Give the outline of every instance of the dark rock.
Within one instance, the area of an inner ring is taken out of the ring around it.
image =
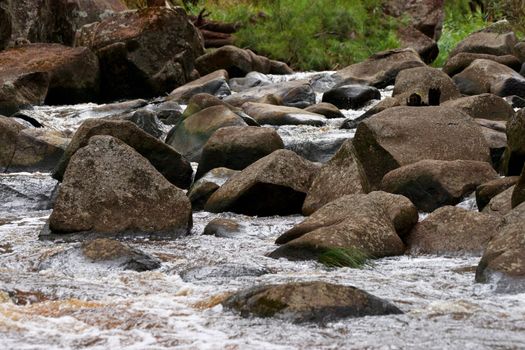
[[[98,22],[83,26],[78,32],[75,42],[75,46],[86,46],[92,48],[99,58],[101,67],[101,83],[103,100],[111,100],[125,98],[148,97],[158,96],[170,92],[176,87],[184,84],[190,80],[195,58],[202,54],[203,50],[202,39],[182,8],[151,7],[135,11],[122,12]]]
[[[202,153],[197,172],[195,178],[198,179],[210,170],[215,168],[222,167],[228,168],[234,170],[242,170],[259,159],[264,157],[279,149],[285,148],[282,140],[275,130],[268,128],[254,127],[246,126],[244,127],[224,127],[214,132],[203,147]]]
[[[408,237],[407,242],[409,254],[413,255],[426,254],[449,255],[460,255],[464,254],[475,255],[481,254],[490,240],[496,233],[501,223],[499,219],[487,214],[472,211],[468,211],[464,209],[450,206],[446,206],[436,210],[413,228]]]
[[[5,4],[0,4],[0,51],[6,48],[10,40],[12,33],[12,28],[11,17]]]
[[[499,178],[482,184],[476,188],[476,200],[477,206],[480,211],[484,209],[491,200],[493,198],[504,191],[513,186],[518,182],[519,178],[518,176],[510,176],[512,177]]]
[[[304,109],[305,111],[313,113],[322,115],[329,119],[341,118],[345,118],[344,114],[334,105],[329,103],[322,102],[308,107]]]
[[[206,226],[204,230],[203,235],[213,235],[217,237],[228,238],[233,238],[238,234],[240,230],[240,226],[235,220],[219,218],[216,218],[209,222]]]
[[[148,134],[131,122],[125,121],[94,119],[88,119],[79,127],[67,148],[53,175],[54,178],[61,181],[63,177],[71,157],[81,148],[87,145],[91,137],[98,135],[108,135],[119,139],[134,149],[144,157],[169,181],[173,184],[181,188],[187,188],[191,185],[193,171],[189,162],[172,148],[159,140]]]
[[[297,282],[279,285],[258,286],[235,294],[224,301],[223,305],[227,308],[236,310],[244,317],[254,316],[261,317],[274,317],[298,323],[309,322],[324,323],[350,317],[358,317],[378,315],[401,314],[400,310],[392,304],[367,293],[354,287],[331,284],[323,282]]]
[[[351,84],[361,84],[373,86],[379,88],[383,88],[394,83],[397,75],[401,70],[417,67],[426,66],[417,53],[412,49],[396,49],[377,53],[361,63],[357,63],[338,71],[335,76],[339,81],[339,86]]]
[[[363,176],[363,184],[365,191],[377,189],[384,175],[401,166],[411,164],[421,160],[429,159],[442,160],[473,160],[485,162],[490,162],[489,149],[479,127],[471,117],[456,109],[438,106],[439,107],[397,107],[388,109],[369,118],[359,124],[353,142],[355,150],[355,159]]]
[[[60,234],[92,232],[106,234],[110,236],[120,233],[151,233],[170,236],[188,233],[192,225],[191,204],[183,192],[165,179],[147,160],[123,142],[111,136],[93,136],[89,141],[88,145],[78,150],[70,159],[49,222],[49,227],[52,232]]]
[[[177,103],[172,101],[168,101],[160,104],[156,106],[155,110],[157,114],[157,118],[165,125],[177,125],[182,118],[183,112],[181,106]]]
[[[359,172],[358,167],[354,159],[354,151],[351,140],[346,140],[332,159],[322,166],[319,174],[315,177],[313,182],[308,191],[302,210],[304,215],[309,215],[326,204],[345,195],[353,194],[364,193]]]
[[[508,103],[513,107],[511,108],[520,108],[520,109],[525,107],[525,98],[519,97],[520,96],[511,95],[513,96],[508,96],[505,98]]]
[[[440,38],[442,29],[445,12],[444,1],[440,0],[389,0],[384,3],[384,11],[388,14],[395,17],[401,17],[407,20],[414,27],[430,38],[431,38],[437,41]]]
[[[439,53],[439,50],[437,42],[417,29],[411,26],[399,28],[397,35],[400,41],[402,48],[411,48],[416,51],[425,63],[429,64],[433,62],[437,57]]]
[[[141,129],[150,135],[156,138],[160,138],[163,134],[163,126],[156,114],[152,111],[146,109],[142,109],[135,112],[130,115],[121,119],[132,122],[136,125]]]
[[[485,54],[473,53],[469,53],[461,52],[454,56],[448,58],[442,69],[442,71],[450,76],[453,76],[459,73],[469,66],[471,63],[477,59],[485,59],[493,61],[503,65],[507,66],[517,72],[519,72],[521,68],[521,63],[515,56],[511,55],[498,56]]]
[[[490,120],[502,120],[507,121],[514,116],[514,109],[502,98],[493,94],[487,93],[478,95],[468,96],[447,101],[442,104],[443,106],[457,108],[474,118],[480,118]]]
[[[326,119],[323,115],[317,114],[293,107],[279,106],[263,103],[248,102],[242,105],[244,112],[254,118],[259,124],[264,125],[305,125],[322,126],[326,124]]]
[[[505,157],[503,167],[504,175],[511,176],[516,176],[520,174],[525,163],[525,109],[521,109],[511,118],[507,124],[506,130],[508,147],[505,152]]]
[[[406,165],[391,171],[382,178],[380,189],[386,192],[400,194],[410,199],[419,210],[426,212],[430,212],[444,205],[454,205],[460,202],[462,198],[475,190],[477,186],[488,181],[496,179],[498,175],[489,163],[476,161],[462,160],[449,161],[433,160],[424,160]]]
[[[183,117],[180,123],[174,127],[167,136],[166,143],[171,146],[185,157],[191,161],[200,162],[202,150],[207,141],[215,132],[221,128],[231,126],[245,126],[247,125],[242,118],[225,106],[221,105],[209,107],[187,117]]]
[[[228,80],[228,73],[224,70],[218,70],[188,83],[173,90],[167,98],[169,100],[173,100],[183,102],[188,102],[192,96],[201,93],[205,93],[210,94],[219,98],[223,98],[231,94],[231,92],[227,82]]]
[[[230,211],[243,214],[260,216],[285,215],[300,213],[308,189],[318,171],[318,167],[312,163],[303,159],[290,150],[278,150],[252,164],[239,173],[228,179],[210,198],[205,206],[205,210],[212,212],[219,212]]]
[[[503,216],[507,214],[512,210],[511,201],[512,194],[515,186],[511,186],[502,192],[493,197],[489,202],[484,208],[481,212],[497,216]]]
[[[188,192],[188,196],[191,202],[193,210],[203,210],[206,203],[213,193],[229,179],[229,178],[240,171],[237,171],[225,168],[216,168],[211,170],[193,184]]]
[[[369,102],[374,99],[381,99],[381,95],[378,89],[370,86],[356,85],[344,85],[332,89],[324,93],[321,101],[333,104],[339,108],[346,109],[359,109],[365,106]]]
[[[512,208],[518,207],[521,203],[525,202],[525,165],[524,167],[519,180],[514,189],[511,199],[511,204]]]

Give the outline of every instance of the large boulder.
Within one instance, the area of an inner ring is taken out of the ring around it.
[[[505,152],[505,157],[503,167],[504,175],[511,176],[516,176],[520,174],[525,163],[525,109],[521,109],[508,121],[506,130],[508,147]]]
[[[244,112],[256,120],[259,124],[276,125],[305,125],[322,126],[326,124],[326,119],[323,115],[317,114],[293,107],[279,106],[263,103],[248,102],[242,105],[242,108]]]
[[[496,216],[503,216],[508,214],[512,210],[511,201],[513,192],[515,187],[514,185],[510,187],[491,198],[488,204],[483,208],[482,212]]]
[[[490,156],[489,149],[480,128],[471,117],[456,109],[438,106],[439,107],[397,107],[388,109],[373,116],[359,124],[353,142],[355,150],[355,158],[363,174],[363,184],[366,191],[378,189],[383,176],[389,172],[401,166],[411,164],[421,160],[429,159],[442,160],[455,160],[460,159],[490,162]]]
[[[504,191],[513,186],[518,182],[520,177],[516,176],[510,176],[512,177],[507,177],[495,179],[482,184],[476,188],[476,203],[479,211],[482,211],[493,198]]]
[[[463,52],[448,58],[442,69],[444,73],[448,74],[449,76],[453,76],[459,73],[469,66],[474,60],[479,59],[485,59],[494,61],[503,65],[507,66],[516,71],[519,72],[521,68],[521,63],[519,59],[512,55],[497,56],[493,55],[473,53],[465,53]]]
[[[347,195],[337,199],[325,205],[303,221],[284,233],[275,242],[279,244],[284,244],[269,255],[274,258],[285,257],[292,260],[299,260],[317,258],[328,251],[336,249],[349,250],[357,250],[369,257],[377,258],[404,254],[405,248],[402,239],[417,222],[418,218],[417,210],[407,198],[383,192],[373,192],[368,194]]]
[[[230,110],[236,114],[244,120],[248,125],[253,126],[259,126],[259,124],[252,118],[242,111],[242,109],[235,107],[213,95],[206,93],[199,93],[192,96],[189,100],[186,109],[184,110],[183,117],[186,118],[203,110],[209,107],[218,106],[223,106]]]
[[[202,76],[220,69],[225,69],[232,78],[239,77],[243,77],[248,73],[254,71],[266,74],[290,74],[294,72],[285,64],[281,62],[271,60],[263,56],[257,55],[250,50],[246,49],[242,49],[231,45],[226,45],[215,50],[211,50],[197,59],[195,63],[196,68]]]
[[[354,150],[352,144],[352,140],[347,140],[341,146],[333,158],[323,165],[308,191],[302,210],[304,215],[310,215],[324,205],[332,201],[345,195],[364,193],[359,172],[358,167],[354,159]]]
[[[437,41],[440,38],[442,29],[445,12],[443,0],[388,0],[384,2],[384,9],[386,13],[393,16],[406,18],[411,25],[429,37]]]
[[[439,54],[439,50],[437,42],[433,39],[412,26],[406,26],[408,27],[403,27],[398,30],[397,35],[400,42],[400,47],[405,48],[411,48],[417,52],[421,58],[425,63],[429,64],[435,60]]]
[[[80,126],[74,135],[53,175],[56,180],[62,180],[71,158],[80,148],[85,147],[93,136],[100,135],[108,135],[119,139],[131,147],[150,162],[168,181],[181,188],[188,188],[192,180],[192,169],[190,163],[185,159],[176,151],[161,141],[143,131],[133,123],[128,121],[96,119],[88,119]]]
[[[489,120],[496,120],[509,121],[514,115],[514,111],[511,105],[502,98],[496,95],[489,93],[485,93],[479,95],[467,96],[444,102],[442,105],[448,107],[457,108],[474,118],[479,118]]]
[[[11,37],[12,31],[11,17],[9,13],[5,3],[0,4],[0,50],[5,49],[8,45]]]
[[[506,66],[490,60],[482,59],[477,59],[461,72],[453,77],[453,81],[458,87],[462,94],[469,95],[475,95],[485,93],[492,93],[501,97],[513,95],[525,97],[525,78],[517,72]]]
[[[83,26],[76,35],[75,46],[88,46],[100,57],[102,93],[105,100],[128,98],[158,96],[170,92],[176,87],[190,81],[195,58],[203,53],[203,46],[201,37],[182,8],[151,7],[135,11],[127,11],[116,14],[101,21]]]
[[[239,173],[228,179],[209,199],[205,206],[205,211],[218,212],[229,211],[249,215],[265,216],[276,215],[286,215],[300,213],[307,191],[319,169],[316,165],[302,158],[290,150],[278,150],[252,164]]]
[[[476,161],[462,160],[449,161],[435,160],[422,160],[393,170],[385,175],[381,182],[381,190],[391,193],[400,194],[410,199],[419,210],[426,212],[430,212],[444,205],[454,205],[460,202],[462,198],[475,190],[478,185],[495,179],[499,176],[489,163]]]
[[[231,94],[231,92],[227,82],[228,80],[228,73],[224,70],[218,70],[188,83],[173,90],[167,98],[167,100],[175,100],[179,102],[186,103],[195,95],[201,93],[206,93],[221,98],[225,97]]]
[[[192,225],[191,205],[184,192],[169,182],[143,157],[123,142],[111,136],[95,136],[90,139],[88,145],[78,150],[71,158],[58,193],[52,214],[49,220],[49,227],[52,232],[59,234],[91,232],[112,235],[120,233],[149,233],[163,235],[175,235],[188,233]]]
[[[29,44],[16,48],[10,49],[0,52],[0,113],[9,115],[28,105],[53,104],[73,104],[93,100],[98,97],[99,85],[99,69],[98,60],[95,54],[85,47],[72,48],[56,44]]]
[[[337,107],[343,109],[359,109],[363,107],[373,99],[379,100],[381,97],[380,91],[376,88],[370,86],[356,85],[344,85],[342,86],[336,87],[324,93],[322,99],[323,102],[332,103]]]
[[[359,84],[370,85],[379,88],[383,88],[394,83],[397,75],[401,70],[417,67],[423,67],[425,64],[413,49],[398,49],[377,53],[361,63],[354,64],[336,72],[335,78],[340,81],[338,85]]]
[[[480,255],[483,251],[490,240],[497,232],[501,224],[501,220],[490,215],[451,206],[447,206],[436,210],[415,226],[408,236],[407,240],[408,252],[413,255],[424,254],[436,254],[440,255],[459,254]]]
[[[201,157],[195,178],[197,179],[201,177],[210,170],[220,167],[224,167],[234,170],[242,170],[259,159],[264,157],[279,149],[284,149],[284,144],[281,138],[274,129],[266,128],[245,126],[247,127],[225,127],[215,131],[205,144],[203,148]]]
[[[323,324],[328,322],[350,317],[359,317],[379,315],[399,314],[403,313],[396,306],[354,287],[333,284],[322,282],[295,282],[286,284],[258,286],[236,293],[224,301],[223,305],[227,308],[236,310],[244,317],[254,316],[261,317],[273,317],[297,323],[306,322],[314,322]]]
[[[518,207],[521,203],[525,202],[525,167],[524,165],[520,178],[513,191],[511,201],[512,208]]]
[[[488,54],[497,56],[510,55],[514,55],[514,48],[518,41],[514,32],[505,30],[511,28],[505,28],[502,32],[499,28],[503,27],[498,23],[495,23],[494,25],[477,32],[472,33],[460,42],[456,46],[448,56],[452,57],[460,53],[469,53]]]
[[[191,161],[198,162],[200,161],[202,150],[208,139],[212,136],[214,132],[221,128],[231,126],[245,126],[247,125],[242,118],[225,106],[221,105],[218,105],[206,108],[181,120],[170,132],[166,140],[167,143],[184,156]]]

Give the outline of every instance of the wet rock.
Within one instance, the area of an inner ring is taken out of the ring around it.
[[[503,167],[504,175],[511,176],[519,176],[525,163],[525,109],[521,109],[511,118],[507,124],[506,130],[508,147],[505,152],[505,157]]]
[[[436,41],[431,38],[412,26],[406,26],[408,27],[403,27],[398,30],[397,34],[402,48],[411,48],[417,52],[421,58],[425,63],[429,64],[434,61],[437,57],[439,53],[439,49]]]
[[[345,118],[344,114],[334,105],[330,103],[323,102],[308,107],[303,110],[305,111],[322,115],[327,118],[329,119],[340,118]]]
[[[167,98],[169,100],[175,100],[183,103],[188,102],[193,95],[200,93],[205,93],[210,94],[219,98],[223,98],[231,94],[231,92],[227,82],[228,80],[228,74],[226,70],[222,69],[206,75],[196,80],[190,82],[173,90]]]
[[[226,181],[210,198],[205,206],[205,210],[215,213],[229,211],[249,215],[265,216],[276,215],[287,215],[300,213],[306,193],[318,171],[318,167],[312,163],[303,159],[290,150],[278,150],[264,158],[260,159]]]
[[[210,51],[198,58],[194,64],[201,75],[205,75],[220,69],[225,69],[231,78],[240,77],[244,77],[248,72],[255,71],[267,74],[290,74],[294,72],[284,63],[280,64],[273,62],[266,57],[257,55],[250,50],[244,49],[229,45],[227,45],[214,50]]]
[[[176,87],[184,84],[190,80],[195,58],[202,54],[203,50],[202,39],[182,8],[150,7],[139,10],[122,12],[98,22],[86,25],[79,30],[75,42],[75,46],[84,46],[92,48],[99,58],[101,67],[101,83],[103,100],[112,100],[125,98],[148,97],[158,96],[170,92]]]
[[[167,136],[166,143],[171,146],[185,157],[191,161],[200,162],[203,147],[212,135],[221,128],[232,126],[247,126],[243,119],[233,112],[228,107],[221,105],[211,106],[182,119],[180,123],[173,128]]]
[[[177,125],[182,118],[183,111],[181,107],[178,103],[171,101],[167,101],[169,102],[164,102],[156,106],[155,110],[157,114],[157,118],[165,125]]]
[[[322,126],[326,124],[326,119],[323,115],[317,114],[293,107],[279,106],[263,103],[248,102],[242,105],[244,112],[254,118],[259,124],[265,125],[305,125]]]
[[[129,121],[137,125],[141,129],[150,135],[156,138],[160,138],[163,134],[163,126],[156,114],[152,111],[146,109],[142,109],[135,112],[128,116],[124,117],[121,119]]]
[[[477,32],[472,33],[460,42],[456,46],[448,56],[453,57],[461,52],[472,53],[486,54],[498,56],[510,55],[514,55],[514,47],[518,41],[514,32],[505,30],[511,28],[505,28],[502,32],[501,28],[496,28],[500,24],[496,24],[496,26],[489,27]]]
[[[416,67],[418,68],[405,69],[398,74],[395,80],[395,84],[392,97],[395,97],[399,95],[404,97],[405,101],[411,94],[415,93],[421,96],[422,100],[429,105],[435,105],[437,104],[432,102],[429,93],[429,89],[436,89],[440,91],[439,99],[436,103],[438,104],[461,97],[460,92],[450,77],[438,69],[429,67]]]
[[[417,53],[412,49],[397,49],[376,53],[366,60],[362,62],[355,64],[338,71],[334,77],[339,80],[339,86],[351,84],[361,84],[373,86],[377,88],[383,88],[389,85],[393,85],[397,75],[401,70],[417,67],[426,66]]]
[[[410,199],[420,211],[430,212],[444,205],[454,205],[460,202],[462,198],[475,190],[477,186],[491,180],[497,179],[498,175],[489,163],[476,161],[460,160],[451,161],[431,160],[424,160],[406,165],[391,171],[382,178],[380,189],[386,192],[400,194]]]
[[[215,96],[208,94],[204,93],[200,93],[191,97],[185,110],[182,116],[185,118],[197,113],[209,107],[216,106],[222,106],[227,108],[234,113],[244,120],[245,123],[250,126],[260,126],[253,118],[249,116],[245,113],[241,109],[221,100]]]
[[[418,219],[417,210],[407,198],[382,192],[373,192],[366,194],[346,195],[331,202],[322,207],[303,221],[284,233],[276,240],[276,244],[285,244],[272,252],[269,256],[275,258],[285,257],[291,260],[300,260],[316,258],[325,252],[335,249],[357,249],[369,257],[378,258],[404,254],[405,247],[400,236],[405,236],[416,223]]]
[[[246,102],[254,102],[269,103],[277,105],[300,108],[305,108],[316,103],[316,95],[311,85],[308,80],[295,80],[291,81],[285,82],[251,88],[225,98],[224,101],[234,106],[240,107],[242,105]]]
[[[401,166],[411,164],[421,160],[429,159],[440,160],[470,160],[490,162],[489,149],[479,127],[471,117],[456,109],[438,106],[439,107],[397,107],[386,110],[375,115],[360,123],[357,129],[353,142],[357,163],[362,171],[365,191],[373,190],[378,188],[382,179],[388,172]]]
[[[476,200],[477,206],[480,211],[484,209],[487,204],[489,203],[492,198],[506,190],[510,187],[514,186],[518,181],[520,177],[514,176],[510,177],[507,177],[495,179],[482,184],[476,188]]]
[[[512,194],[515,186],[511,186],[502,192],[493,197],[489,202],[484,208],[481,212],[485,213],[498,216],[503,216],[507,214],[512,210],[511,201]]]
[[[304,215],[310,215],[324,205],[332,201],[345,195],[352,194],[364,193],[359,172],[358,167],[354,159],[354,152],[351,140],[346,140],[332,159],[322,166],[319,174],[315,177],[313,182],[308,191],[302,210]]]
[[[264,74],[257,72],[250,72],[243,78],[233,78],[229,80],[229,84],[232,91],[239,92],[255,87],[272,84],[272,81]]]
[[[10,49],[0,52],[0,113],[8,115],[13,114],[23,107],[30,105],[51,104],[73,104],[93,100],[98,97],[99,83],[99,71],[98,60],[95,54],[85,47],[72,48],[56,44],[29,44],[24,46]]]
[[[242,170],[259,159],[264,157],[279,149],[283,149],[284,145],[282,140],[275,130],[268,128],[245,126],[238,127],[224,127],[214,132],[203,147],[201,157],[195,178],[197,179],[201,177],[210,170],[219,167],[223,167],[235,170]]]
[[[10,212],[20,213],[21,211],[44,210],[48,210],[52,208],[53,200],[57,185],[57,181],[47,175],[41,174],[5,174],[0,177],[0,211],[5,213]],[[0,219],[0,225],[4,224]]]
[[[511,108],[518,108],[520,109],[525,107],[525,99],[521,97],[513,95],[514,96],[509,96],[505,98],[508,103],[513,107]]]
[[[133,123],[126,121],[94,119],[88,119],[78,128],[52,176],[61,182],[71,157],[81,148],[87,145],[89,141],[93,136],[100,135],[108,135],[119,139],[127,144],[144,157],[169,181],[173,184],[181,188],[187,188],[191,185],[193,171],[189,162],[172,148],[142,130]]]
[[[442,71],[450,76],[453,76],[459,73],[469,66],[471,63],[477,59],[485,59],[490,60],[509,67],[517,72],[519,72],[521,68],[521,63],[515,56],[511,55],[498,56],[485,54],[475,53],[467,53],[461,52],[452,57],[448,58],[442,69]]]
[[[235,220],[219,218],[216,218],[209,222],[206,226],[204,230],[203,235],[213,235],[217,237],[228,238],[233,238],[238,234],[240,230],[240,226]]]
[[[518,207],[521,203],[525,202],[525,167],[524,165],[520,178],[515,187],[511,198],[511,204],[512,208]]]
[[[220,167],[222,168],[216,168],[211,170],[193,184],[189,190],[188,196],[191,202],[193,210],[203,210],[206,203],[213,193],[229,179],[229,178],[240,171],[237,171]]]
[[[453,77],[453,81],[458,87],[462,94],[469,95],[475,95],[485,93],[492,93],[501,96],[518,95],[516,96],[525,97],[525,78],[515,71],[508,67],[493,61],[484,59],[477,59],[461,72]]]
[[[502,98],[493,94],[487,93],[478,95],[468,96],[444,102],[442,105],[448,107],[457,108],[474,118],[479,118],[489,120],[500,120],[507,121],[514,116],[514,109]]]
[[[346,109],[359,109],[363,107],[372,100],[377,99],[381,99],[381,95],[378,89],[370,86],[356,85],[344,85],[342,86],[336,87],[324,93],[322,99],[323,102],[331,103],[339,108]]]
[[[219,265],[199,267],[187,270],[181,273],[181,277],[184,281],[189,282],[209,281],[212,279],[231,279],[248,276],[261,276],[270,273],[270,271],[263,267],[246,265],[232,264],[221,264]]]
[[[333,284],[322,282],[295,282],[286,284],[260,286],[251,288],[237,293],[227,299],[223,304],[226,308],[237,310],[244,317],[254,316],[261,317],[272,317],[291,321],[296,323],[307,322],[324,323],[350,317],[358,317],[378,315],[400,314],[402,313],[396,306],[354,287]]]
[[[119,265],[120,268],[127,270],[133,270],[139,272],[153,270],[158,268],[162,265],[159,260],[137,249],[131,247],[118,241],[111,239],[96,239],[94,240],[86,241],[82,243],[80,248],[83,256],[93,263],[102,263],[106,262]]]
[[[70,160],[57,196],[54,208],[49,220],[49,227],[52,232],[60,234],[92,232],[106,234],[111,236],[120,233],[151,233],[170,236],[188,233],[192,225],[191,204],[183,192],[169,182],[143,157],[132,148],[120,140],[110,136],[93,136],[87,145],[74,153]]]
[[[501,224],[501,220],[490,215],[450,206],[446,206],[436,210],[414,227],[407,238],[408,252],[412,255],[426,254],[449,255],[463,254],[476,255],[481,254],[490,240],[496,233]]]

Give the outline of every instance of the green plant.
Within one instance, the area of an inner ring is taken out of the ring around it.
[[[343,267],[360,268],[366,265],[370,265],[369,259],[373,258],[372,257],[358,248],[353,247],[349,248],[338,248],[330,249],[326,251],[319,255],[318,260],[319,262],[328,267]]]

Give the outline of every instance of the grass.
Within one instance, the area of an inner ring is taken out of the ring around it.
[[[370,265],[369,259],[373,258],[358,248],[353,247],[351,248],[338,248],[330,249],[319,255],[318,260],[319,262],[328,267],[343,267],[360,268],[366,265]]]

